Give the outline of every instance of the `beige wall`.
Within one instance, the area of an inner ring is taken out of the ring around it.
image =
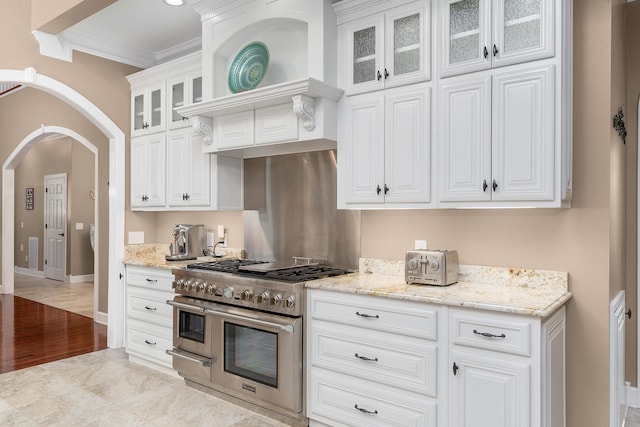
[[[406,249],[412,247],[414,239],[427,239],[431,247],[458,249],[462,263],[569,271],[573,299],[567,304],[567,426],[572,427],[600,427],[608,424],[609,378],[608,307],[611,296],[618,290],[634,286],[628,272],[635,269],[635,260],[629,257],[629,250],[635,243],[629,233],[631,199],[626,203],[620,195],[633,189],[624,183],[634,181],[623,170],[635,175],[635,163],[631,159],[630,141],[625,149],[611,128],[611,119],[624,99],[622,60],[620,48],[621,0],[574,0],[574,200],[571,209],[499,210],[370,211],[362,214],[362,255],[366,257],[401,259]],[[38,56],[36,43],[29,32],[29,2],[22,0],[5,0],[0,7],[0,37],[13,41],[3,59],[3,68],[22,69],[32,65],[41,72],[68,84],[92,100],[128,134],[129,128],[129,90],[124,75],[133,72],[132,68],[75,53],[73,65]],[[43,121],[51,125],[61,122],[94,134],[100,134],[74,112],[57,105],[54,111],[39,111],[32,117],[30,104],[14,104],[13,95],[0,101],[0,160],[23,137]],[[238,213],[126,213],[126,229],[145,231],[147,241],[169,242],[171,225],[178,222],[200,222],[214,226],[224,221],[231,224],[230,246],[240,245],[242,215]]]
[[[67,261],[66,274],[74,276],[79,275],[93,274],[94,255],[90,245],[89,234],[89,224],[94,222],[94,203],[88,192],[94,189],[94,155],[78,142],[68,137],[44,141],[31,149],[15,169],[15,229],[14,250],[16,267],[28,268],[28,238],[32,236],[39,238],[38,261],[38,271],[44,271],[44,180],[46,175],[61,173],[67,174],[68,191],[67,219]],[[25,188],[34,188],[34,210],[25,210]],[[84,223],[84,230],[75,230],[75,223]]]
[[[93,0],[89,1],[81,0],[31,0],[32,13],[31,18],[31,23],[32,29],[46,32],[52,34],[57,34],[67,28],[116,1],[117,0]]]
[[[640,55],[637,48],[640,44],[640,2],[627,3],[624,10],[626,34],[626,46],[627,79],[626,103],[623,107],[627,132],[626,154],[627,174],[627,204],[626,211],[627,235],[626,246],[627,250],[626,259],[626,299],[627,307],[631,309],[634,314],[631,320],[626,325],[627,338],[626,342],[627,380],[637,387],[637,332],[638,312],[637,297],[637,231],[637,195],[638,187],[637,183],[638,133],[638,103],[640,91]]]

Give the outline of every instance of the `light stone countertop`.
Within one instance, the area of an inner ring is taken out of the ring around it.
[[[359,272],[307,282],[306,287],[310,289],[322,289],[332,291],[447,305],[543,317],[548,317],[571,298],[571,294],[568,290],[568,273],[551,271],[460,265],[460,282],[447,286],[439,286],[408,284],[404,282],[404,261],[361,259]]]
[[[129,245],[125,246],[125,253],[123,261],[124,264],[163,269],[183,268],[192,263],[203,261],[213,261],[228,258],[244,258],[244,251],[239,249],[224,248],[218,247],[215,252],[225,256],[219,258],[202,256],[197,258],[197,260],[171,261],[166,261],[165,256],[169,254],[169,244],[153,243],[150,244],[143,244]]]

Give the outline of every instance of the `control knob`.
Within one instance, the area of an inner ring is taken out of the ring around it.
[[[186,290],[188,291],[192,282],[191,280],[187,280],[183,282],[181,286],[181,289]]]
[[[198,282],[197,285],[196,291],[200,293],[204,293],[205,288],[205,284],[201,282]]]
[[[282,298],[280,294],[276,294],[272,296],[271,296],[269,300],[269,305],[273,306],[277,306],[281,302]]]
[[[293,308],[295,305],[295,297],[293,296],[288,296],[284,301],[284,306],[287,308]]]
[[[253,293],[248,289],[247,289],[241,292],[240,299],[244,301],[251,301],[253,298]]]
[[[418,265],[418,261],[414,258],[410,258],[408,262],[408,266],[410,270],[414,270],[417,269]]]
[[[214,295],[216,290],[216,286],[210,283],[206,285],[206,293],[212,295]]]
[[[266,302],[269,296],[268,292],[264,291],[266,292],[261,292],[256,298],[256,302],[259,304]]]
[[[438,261],[437,260],[433,260],[430,262],[430,266],[431,270],[436,271],[439,269],[440,265]]]
[[[225,286],[223,290],[223,297],[228,299],[232,299],[233,297],[234,292],[234,288],[230,286]]]
[[[191,281],[189,285],[189,291],[196,291],[196,290],[198,287],[200,282],[196,281]]]

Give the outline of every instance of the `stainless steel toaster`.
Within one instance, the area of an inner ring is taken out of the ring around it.
[[[445,286],[453,284],[458,281],[459,263],[457,251],[439,250],[414,250],[406,252],[405,267],[405,282],[412,283]]]

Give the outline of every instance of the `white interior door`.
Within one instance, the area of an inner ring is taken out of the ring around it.
[[[620,427],[624,426],[626,412],[628,407],[627,400],[625,378],[625,307],[626,303],[625,296],[625,291],[620,291],[610,304],[610,412],[610,427]]]
[[[45,255],[44,266],[46,278],[62,281],[65,281],[66,269],[66,222],[67,200],[67,174],[45,175]]]

